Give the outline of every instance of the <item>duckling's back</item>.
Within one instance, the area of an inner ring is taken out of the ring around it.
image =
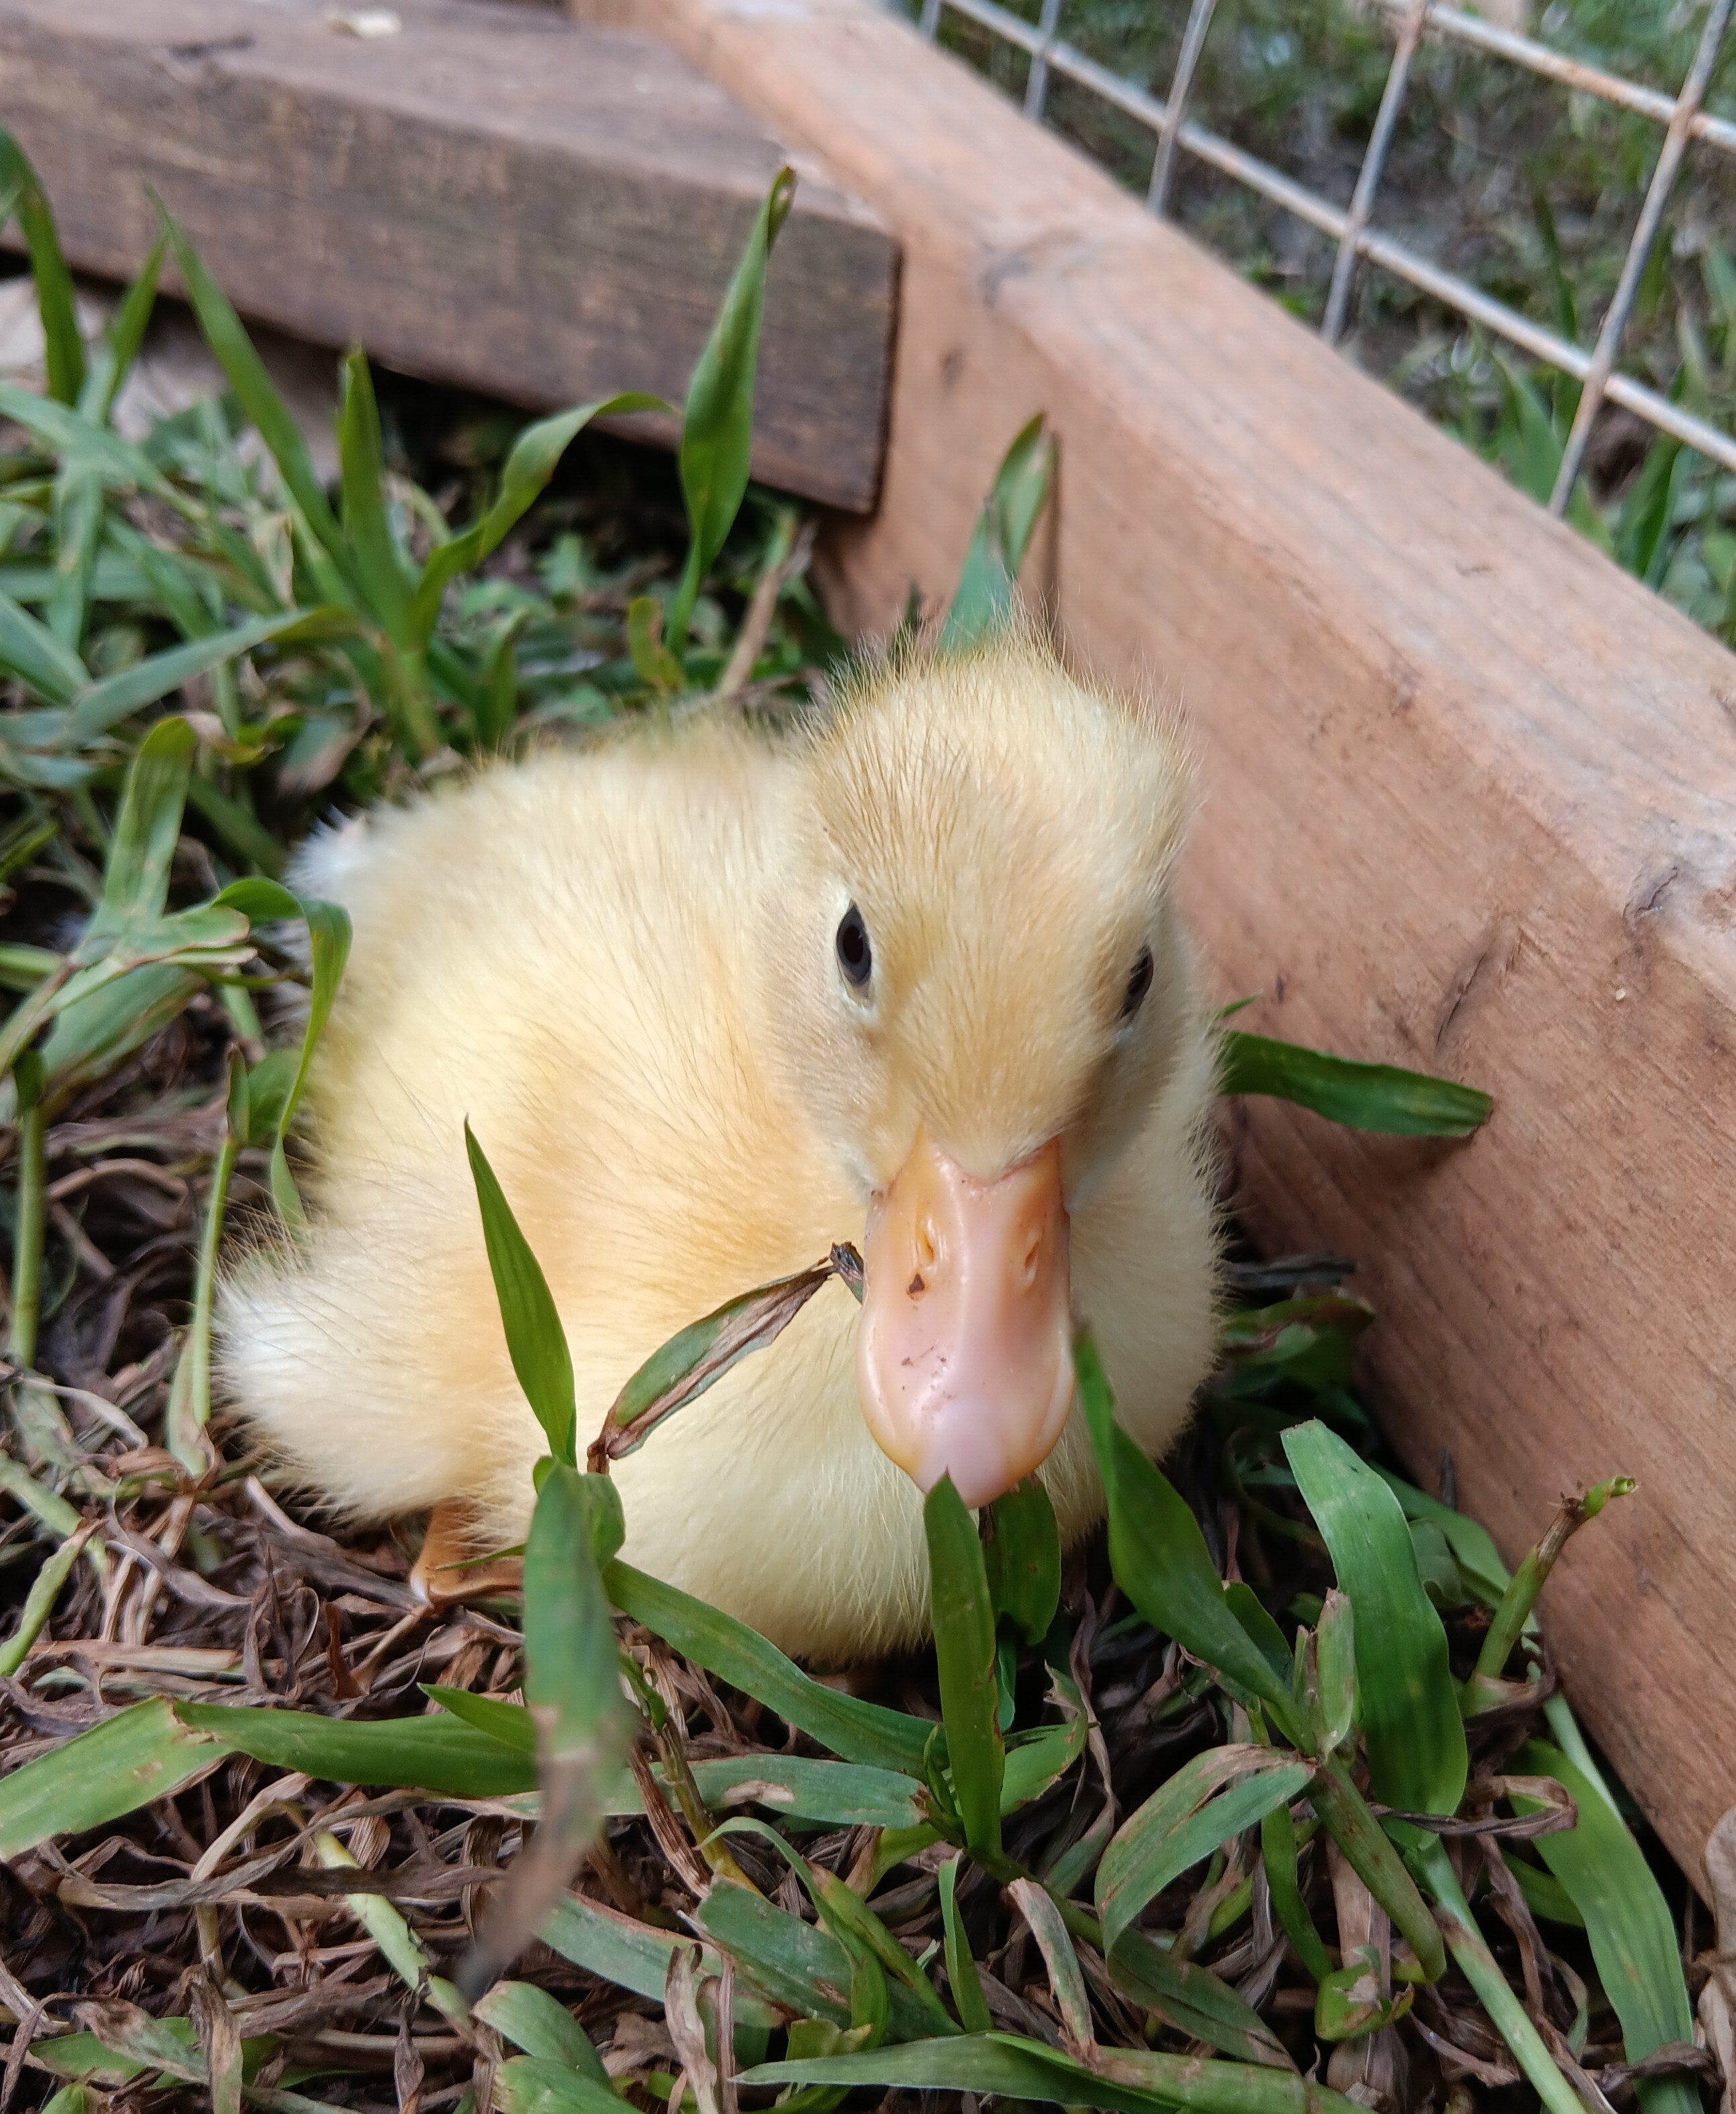
[[[384,810],[314,840],[301,855],[298,885],[349,910],[355,935],[344,984],[317,1062],[310,1097],[312,1240],[259,1250],[226,1289],[221,1318],[221,1366],[227,1389],[297,1478],[352,1517],[386,1517],[464,1495],[503,1542],[522,1532],[541,1435],[512,1376],[491,1288],[461,1132],[470,1121],[549,1279],[573,1351],[582,1442],[639,1360],[688,1320],[748,1285],[811,1263],[861,1214],[816,1182],[803,1119],[755,1057],[749,950],[780,843],[788,759],[747,733],[706,728],[678,739],[642,736],[491,771],[405,810]],[[816,1336],[823,1363],[838,1362],[823,1320]]]

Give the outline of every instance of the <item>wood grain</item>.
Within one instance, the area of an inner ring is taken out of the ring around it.
[[[147,184],[178,214],[237,307],[322,345],[359,341],[391,367],[545,409],[637,387],[679,402],[729,273],[781,155],[775,141],[729,96],[663,44],[634,35],[579,29],[555,12],[450,0],[400,0],[401,34],[375,40],[338,34],[318,0],[105,0],[100,7],[71,8],[57,0],[8,0],[0,9],[0,72],[5,118],[41,171],[75,263],[116,277],[136,268],[155,232]],[[877,492],[896,287],[897,247],[877,218],[822,180],[803,184],[768,275],[753,468],[762,478],[849,510],[867,509]]]
[[[1414,1475],[1432,1491],[1450,1452],[1463,1503],[1516,1558],[1565,1489],[1624,1470],[1640,1487],[1577,1540],[1545,1592],[1542,1613],[1575,1706],[1691,1874],[1712,1822],[1736,1801],[1736,1539],[1728,1526],[1736,1489],[1736,660],[1400,403],[870,0],[780,0],[774,35],[753,0],[644,0],[687,54],[880,213],[904,244],[902,309],[882,508],[829,542],[834,613],[860,631],[891,626],[913,581],[932,600],[949,590],[1000,451],[1031,412],[1046,410],[1061,437],[1060,506],[1044,583],[1083,661],[1181,695],[1199,734],[1204,796],[1186,885],[1222,997],[1263,993],[1248,1025],[1354,1055],[1439,1068],[1496,1094],[1493,1123],[1466,1147],[1359,1138],[1274,1104],[1245,1104],[1236,1137],[1240,1193],[1268,1246],[1351,1251],[1382,1318],[1366,1341],[1365,1383]]]

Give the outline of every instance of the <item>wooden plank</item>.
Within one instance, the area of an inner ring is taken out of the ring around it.
[[[1000,451],[1033,410],[1047,410],[1062,437],[1059,522],[1044,564],[1065,629],[1086,663],[1179,691],[1199,731],[1205,795],[1186,885],[1222,996],[1264,994],[1247,1024],[1355,1055],[1436,1068],[1494,1090],[1497,1115],[1468,1147],[1357,1139],[1273,1103],[1248,1105],[1236,1138],[1240,1193],[1272,1248],[1343,1248],[1380,1311],[1364,1371],[1388,1430],[1426,1488],[1450,1449],[1463,1500],[1516,1558],[1565,1489],[1625,1470],[1641,1487],[1573,1544],[1542,1607],[1574,1704],[1690,1874],[1713,1820],[1736,1801],[1736,1629],[1735,1300],[1729,1291],[1736,1160],[1736,660],[1402,404],[870,0],[786,0],[769,35],[753,0],[643,0],[688,54],[881,213],[904,243],[903,291],[884,501],[875,521],[834,535],[828,551],[834,612],[860,630],[893,623],[913,581],[931,598],[950,586]]]
[[[11,0],[0,12],[4,117],[40,168],[75,264],[115,277],[135,268],[155,233],[148,183],[181,219],[237,307],[322,345],[359,341],[392,367],[542,409],[639,387],[679,402],[732,266],[782,155],[777,144],[729,98],[661,43],[579,27],[542,8],[399,0],[401,34],[368,40],[336,33],[320,0],[105,0],[102,7],[67,8],[58,0]],[[769,272],[753,468],[765,479],[846,510],[867,509],[877,492],[897,274],[897,247],[877,218],[824,180],[804,182]]]

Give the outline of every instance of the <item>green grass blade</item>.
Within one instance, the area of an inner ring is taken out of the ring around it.
[[[355,583],[342,532],[315,471],[305,438],[269,376],[241,322],[181,227],[158,204],[163,228],[203,332],[249,420],[256,428],[276,465],[283,483],[314,537],[352,588]]]
[[[157,722],[138,748],[127,776],[105,871],[103,896],[79,949],[80,959],[95,959],[98,943],[162,916],[167,902],[171,867],[179,839],[196,738],[186,720],[171,717]]]
[[[574,2016],[548,1992],[536,1984],[505,1980],[495,1985],[473,2007],[476,2016],[529,2057],[562,2065],[608,2088],[608,2074],[588,2035]]]
[[[288,644],[333,637],[352,629],[354,620],[345,610],[329,607],[293,611],[252,619],[225,630],[209,632],[162,651],[94,683],[84,676],[73,698],[70,734],[76,741],[89,742],[141,707],[154,702],[194,679],[267,643]]]
[[[43,621],[69,652],[76,652],[85,634],[96,558],[105,525],[106,497],[100,474],[89,463],[67,466],[57,479],[53,506],[53,527],[58,549],[54,570],[54,584],[45,608]]]
[[[589,1513],[576,1468],[557,1460],[537,1494],[524,1560],[526,1699],[537,1731],[546,1815],[555,1802],[548,1786],[556,1774],[583,1780],[586,1814],[570,1823],[577,1841],[587,1839],[602,1814],[596,1790],[605,1769],[624,1755],[628,1720],[621,1694],[618,1643],[592,1548]]]
[[[569,1896],[557,1905],[541,1928],[541,1939],[563,1958],[610,1984],[660,2002],[665,1993],[669,1956],[678,1944],[692,1942],[672,1932],[646,1925],[582,1896]],[[736,2006],[737,2022],[755,2027],[782,2024],[782,2015],[752,1990],[738,1988]],[[721,1965],[714,1947],[702,1948],[701,1972],[716,1975]],[[725,1886],[713,1888],[713,1895],[742,1890]]]
[[[967,2034],[985,2033],[992,2029],[992,2021],[982,1990],[980,1974],[968,1943],[957,1899],[957,1883],[964,1860],[957,1855],[941,1866],[938,1876],[943,1930],[944,1955],[948,1980],[958,2020]]]
[[[1231,1744],[1211,1749],[1187,1763],[1135,1811],[1112,1837],[1099,1865],[1094,1897],[1102,1920],[1105,1952],[1112,1955],[1118,1939],[1158,1894],[1225,1842],[1304,1793],[1315,1773],[1312,1764],[1268,1747]]]
[[[0,591],[0,669],[17,678],[30,691],[51,705],[66,707],[89,685],[89,674],[80,657],[43,622],[31,615],[9,596]]]
[[[1094,1344],[1087,1334],[1075,1342],[1075,1364],[1080,1395],[1106,1495],[1112,1568],[1122,1590],[1146,1620],[1261,1701],[1294,1744],[1304,1746],[1308,1734],[1301,1712],[1263,1652],[1233,1611],[1190,1507],[1114,1420],[1110,1390]]]
[[[615,1608],[660,1635],[678,1652],[746,1693],[844,1760],[879,1767],[921,1778],[933,1728],[930,1723],[835,1691],[813,1679],[748,1627],[673,1587],[617,1561],[607,1567],[603,1582]]]
[[[1021,429],[1008,449],[981,510],[939,641],[943,652],[969,648],[1005,621],[1011,612],[1019,573],[1039,515],[1050,489],[1057,456],[1040,413]]]
[[[666,611],[663,642],[677,657],[683,652],[694,601],[734,521],[748,483],[755,384],[766,270],[771,251],[793,200],[796,176],[788,166],[778,172],[756,219],[690,382],[684,409],[678,464],[691,538],[685,568]]]
[[[830,2057],[764,2064],[743,2073],[738,2082],[752,2086],[811,2083],[960,2091],[1140,2114],[1161,2106],[1212,2114],[1349,2114],[1353,2102],[1288,2070],[1140,2051],[1101,2049],[1094,2068],[1037,2042],[995,2032],[914,2043]]]
[[[1000,1806],[1004,1757],[1002,1736],[997,1720],[998,1691],[994,1616],[976,1522],[945,1475],[925,1499],[924,1518],[930,1564],[931,1616],[954,1799],[971,1853],[984,1860],[998,1860],[1001,1850]]]
[[[1226,1095],[1264,1095],[1288,1100],[1343,1126],[1382,1134],[1455,1138],[1469,1137],[1487,1120],[1494,1105],[1490,1096],[1481,1091],[1398,1068],[1361,1063],[1236,1030],[1225,1033],[1220,1091]]]
[[[619,2114],[623,2103],[603,2071],[601,2080],[560,2059],[546,2059],[527,2055],[509,2058],[494,2073],[495,2103],[506,2114]]]
[[[1107,1964],[1116,1985],[1141,2006],[1158,2011],[1176,2030],[1241,2061],[1293,2071],[1295,2065],[1277,2037],[1235,1988],[1214,1973],[1196,1963],[1178,1960],[1144,1933],[1130,1929],[1122,1934]]]
[[[353,555],[354,571],[369,609],[390,638],[401,647],[410,643],[410,588],[402,555],[392,533],[385,501],[383,450],[378,414],[368,359],[360,347],[352,347],[340,364],[338,429],[343,528]]]
[[[154,309],[161,268],[167,248],[167,238],[159,233],[139,273],[127,290],[104,334],[77,399],[77,407],[84,416],[106,424],[117,395],[140,350]]]
[[[571,1467],[576,1462],[576,1413],[573,1373],[567,1339],[548,1284],[484,1153],[466,1122],[464,1137],[509,1353],[521,1388],[543,1429],[555,1461]]]
[[[1033,1475],[993,1503],[984,1548],[990,1594],[997,1618],[1004,1618],[1019,1630],[1028,1644],[1037,1645],[1046,1636],[1058,1608],[1061,1581],[1061,1551],[1053,1506],[1040,1480]]]
[[[545,489],[568,446],[594,419],[671,409],[662,399],[640,392],[624,392],[551,417],[531,426],[520,435],[506,460],[499,496],[480,519],[432,552],[425,565],[413,599],[413,634],[424,645],[432,637],[445,585],[458,574],[470,570],[491,552]]]
[[[450,1714],[527,1758],[534,1758],[537,1746],[536,1723],[526,1706],[463,1690],[454,1690],[435,1684],[421,1684],[423,1692]]]
[[[220,1759],[227,1750],[208,1734],[179,1720],[168,1701],[158,1699],[130,1705],[86,1732],[23,1764],[0,1781],[0,1857],[11,1859],[57,1835],[80,1833],[107,1823],[174,1791]]]
[[[1533,1846],[1583,1920],[1599,1978],[1622,2025],[1626,2059],[1638,2063],[1668,2042],[1693,2043],[1695,2026],[1670,1907],[1643,1854],[1602,1785],[1559,1747],[1537,1741],[1524,1746],[1510,1766],[1520,1773],[1549,1777],[1561,1783],[1578,1806],[1578,1824],[1571,1830],[1539,1837]],[[1643,2114],[1695,2114],[1700,2104],[1699,2089],[1690,2078],[1641,2080],[1636,2086]],[[1516,1811],[1539,1810],[1536,1801],[1514,1799]]]
[[[1261,1851],[1273,1913],[1304,1970],[1319,1984],[1335,1970],[1300,1891],[1298,1878],[1298,1854],[1295,1824],[1288,1807],[1273,1810],[1261,1823]]]
[[[25,428],[68,464],[89,462],[98,469],[108,489],[148,491],[183,514],[202,510],[180,494],[141,451],[130,445],[101,424],[72,409],[13,383],[0,383],[0,414]]]
[[[279,1118],[269,1165],[269,1183],[280,1215],[292,1232],[305,1229],[305,1214],[288,1166],[286,1145],[288,1132],[304,1091],[315,1050],[336,996],[351,944],[352,929],[348,913],[338,905],[311,900],[302,906],[308,934],[311,969],[308,1014],[294,1079]]]
[[[464,1798],[500,1797],[534,1790],[537,1778],[532,1762],[489,1735],[449,1718],[429,1715],[378,1720],[340,1720],[286,1709],[184,1702],[174,1706],[181,1723],[267,1764],[339,1783],[379,1787],[405,1787]]]
[[[36,284],[38,303],[45,337],[47,381],[49,396],[62,404],[76,403],[85,378],[85,350],[77,324],[73,285],[49,204],[34,169],[10,132],[0,128],[0,190],[8,195],[25,240]]]
[[[1357,1708],[1375,1796],[1384,1804],[1409,1811],[1450,1814],[1458,1809],[1467,1778],[1467,1750],[1445,1629],[1420,1581],[1412,1538],[1396,1498],[1346,1444],[1323,1424],[1315,1421],[1286,1430],[1283,1444],[1299,1488],[1327,1542],[1341,1586],[1354,1608]]]

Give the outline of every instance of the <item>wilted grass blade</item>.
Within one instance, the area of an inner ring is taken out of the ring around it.
[[[1112,1567],[1122,1591],[1149,1622],[1266,1704],[1274,1721],[1299,1747],[1306,1743],[1307,1726],[1287,1687],[1230,1605],[1194,1514],[1158,1468],[1140,1451],[1113,1419],[1112,1399],[1094,1344],[1087,1334],[1075,1341],[1075,1364],[1079,1390],[1106,1495]]]
[[[1558,1747],[1538,1741],[1527,1744],[1513,1759],[1514,1769],[1556,1778],[1574,1798],[1579,1813],[1574,1829],[1537,1838],[1535,1848],[1583,1920],[1600,1979],[1622,2025],[1627,2061],[1639,2062],[1669,2042],[1693,2042],[1694,2021],[1670,1907],[1643,1854],[1601,1783]],[[1635,2084],[1644,2114],[1694,2114],[1701,2102],[1694,2081],[1686,2077],[1642,2080]],[[1515,1798],[1515,1811],[1538,1811],[1537,1802]]]
[[[1542,1587],[1573,1534],[1601,1511],[1610,1499],[1630,1494],[1637,1485],[1630,1477],[1619,1476],[1563,1502],[1539,1542],[1528,1552],[1496,1605],[1472,1675],[1467,1682],[1460,1704],[1467,1717],[1502,1700],[1501,1678],[1512,1651],[1531,1621],[1533,1610]]]
[[[1021,429],[1009,447],[980,512],[940,640],[942,650],[962,650],[977,643],[1009,616],[1019,574],[1035,524],[1050,489],[1055,460],[1054,442],[1045,432],[1044,415],[1039,413]]]
[[[1003,1768],[1003,1738],[998,1724],[995,1624],[977,1526],[946,1475],[925,1499],[924,1515],[930,1575],[930,1609],[954,1799],[972,1855],[992,1862],[1001,1852],[1000,1810]]]
[[[1081,2061],[1091,2061],[1096,2052],[1095,2033],[1083,1971],[1058,1906],[1037,1881],[1021,1878],[1012,1882],[1007,1891],[1028,1926],[1043,1958],[1068,2052]]]
[[[546,487],[564,452],[578,432],[595,419],[671,409],[662,399],[639,392],[625,392],[548,418],[527,428],[513,446],[502,473],[500,494],[481,519],[430,554],[413,594],[412,620],[415,636],[426,645],[431,639],[445,585],[458,574],[472,570],[496,548]]]
[[[1091,2068],[1042,2043],[1007,2034],[994,2033],[921,2042],[826,2058],[764,2064],[743,2073],[738,2082],[753,2086],[810,2083],[960,2091],[1109,2110],[1117,2114],[1148,2114],[1159,2106],[1200,2111],[1199,2114],[1349,2114],[1353,2102],[1290,2071],[1193,2057],[1104,2048]]]
[[[0,190],[9,200],[8,217],[16,213],[29,252],[45,339],[47,382],[49,396],[62,404],[76,403],[85,381],[85,351],[77,323],[74,289],[49,204],[34,168],[9,131],[0,129]]]
[[[592,1544],[591,1521],[578,1470],[557,1459],[540,1483],[524,1558],[525,1693],[537,1732],[541,1819],[534,1842],[519,1858],[479,1938],[458,1973],[458,1985],[468,1996],[479,1995],[532,1938],[559,1898],[604,1817],[606,1782],[626,1754],[629,1719],[622,1694],[618,1642]]]
[[[1030,1645],[1039,1644],[1048,1632],[1058,1608],[1061,1578],[1061,1552],[1053,1506],[1040,1480],[1033,1475],[993,1503],[984,1544],[990,1595],[996,1616],[1010,1621]]]
[[[57,1835],[81,1833],[116,1819],[178,1788],[220,1759],[228,1750],[208,1734],[179,1720],[167,1701],[158,1699],[134,1704],[62,1745],[25,1763],[0,1781],[0,1856],[10,1859]]]
[[[1385,1134],[1455,1138],[1469,1136],[1487,1120],[1494,1106],[1491,1096],[1481,1091],[1395,1067],[1367,1064],[1236,1031],[1224,1035],[1220,1091],[1226,1095],[1265,1095],[1289,1100],[1345,1127]]]
[[[921,1778],[933,1727],[929,1723],[837,1691],[813,1679],[751,1628],[680,1590],[618,1561],[608,1566],[603,1580],[611,1601],[623,1613],[652,1629],[683,1655],[745,1692],[840,1758]]]
[[[550,1453],[556,1462],[572,1467],[576,1461],[576,1413],[573,1372],[566,1336],[544,1274],[522,1232],[483,1151],[466,1122],[464,1137],[507,1345],[516,1376],[546,1436]]]
[[[1117,1940],[1153,1899],[1183,1873],[1208,1858],[1222,1844],[1304,1793],[1315,1773],[1312,1764],[1262,1746],[1231,1745],[1212,1748],[1182,1766],[1127,1820],[1112,1838],[1099,1866],[1094,1890],[1106,1952],[1112,1956]]]
[[[1415,1953],[1425,1980],[1434,1981],[1446,1970],[1446,1952],[1439,1928],[1393,1842],[1359,1792],[1344,1761],[1335,1756],[1323,1762],[1310,1790],[1311,1801],[1319,1818],[1352,1867]],[[1438,1838],[1424,1835],[1419,1838],[1423,1848]],[[1418,1831],[1406,1830],[1414,1840]]]
[[[738,1296],[683,1329],[651,1355],[626,1384],[607,1415],[602,1431],[588,1452],[588,1463],[594,1470],[637,1450],[660,1421],[702,1394],[743,1357],[772,1343],[829,1279],[841,1273],[841,1255],[860,1264],[853,1249],[834,1249],[829,1257],[806,1270]]]
[[[26,1595],[13,1631],[0,1646],[0,1677],[9,1677],[17,1672],[52,1613],[56,1602],[80,1553],[96,1531],[98,1522],[94,1519],[77,1527],[43,1561]]]
[[[683,572],[665,614],[664,643],[678,657],[685,649],[689,620],[698,590],[727,538],[747,489],[751,451],[754,390],[766,270],[772,247],[792,206],[797,182],[793,169],[779,169],[756,219],[688,387],[678,460],[690,529],[690,545]]]
[[[1321,1422],[1314,1421],[1286,1430],[1283,1445],[1301,1494],[1327,1543],[1340,1585],[1354,1608],[1357,1706],[1375,1797],[1405,1811],[1448,1814],[1456,1812],[1467,1779],[1467,1751],[1445,1630],[1420,1581],[1410,1533],[1396,1498],[1346,1444]]]
[[[574,2016],[547,1991],[535,1984],[509,1981],[498,1984],[474,2006],[476,2016],[529,2057],[561,2064],[608,2088],[608,2074],[588,2035]]]

